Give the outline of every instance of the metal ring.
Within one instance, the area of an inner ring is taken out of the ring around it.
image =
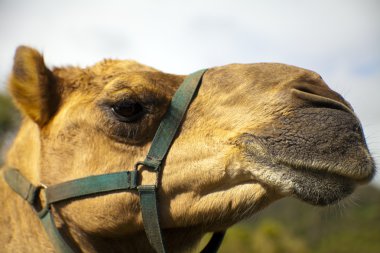
[[[38,217],[42,218],[47,214],[50,209],[50,204],[49,206],[48,201],[46,197],[46,191],[45,191],[48,187],[44,184],[40,183],[36,188],[37,195],[34,197],[37,198],[37,196],[40,200],[39,196],[41,192],[44,192],[46,202],[44,206],[43,207],[41,203],[41,209],[39,210],[37,210],[35,204],[32,205],[32,207],[34,211],[38,216]]]
[[[138,161],[134,166],[134,170],[137,171],[139,171],[139,166],[144,166],[148,168],[152,168],[151,169],[153,168],[147,165],[142,161]],[[151,170],[147,169],[147,171],[155,173],[156,175],[154,186],[157,188],[158,186],[159,175],[159,171],[155,170]]]
[[[41,183],[36,187],[42,189],[47,189],[47,186],[45,184]]]
[[[135,163],[137,164],[134,165],[134,170],[137,171],[138,171],[138,167],[141,166],[146,166],[143,161],[139,161]]]

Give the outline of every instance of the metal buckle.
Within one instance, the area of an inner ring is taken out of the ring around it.
[[[47,187],[45,184],[39,183],[41,184],[36,187],[36,192],[35,199],[34,203],[31,205],[34,211],[38,216],[38,217],[43,218],[48,212],[50,208],[50,206],[46,197],[46,191]],[[45,202],[43,206],[41,200],[40,195],[42,191],[44,195],[44,200]]]
[[[146,170],[150,172],[152,172],[156,174],[155,181],[154,185],[152,185],[156,188],[158,187],[159,173],[160,172],[156,170],[152,170],[152,167],[151,167],[147,165],[142,161],[138,161],[134,166],[134,170],[137,172],[139,172],[139,167],[142,166]],[[138,188],[144,185],[140,185],[138,186],[136,187]]]

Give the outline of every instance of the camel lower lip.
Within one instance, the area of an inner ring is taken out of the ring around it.
[[[293,184],[294,182],[293,192],[296,197],[304,201],[314,205],[318,205],[322,206],[336,203],[340,200],[349,195],[354,191],[356,185],[353,180],[339,175],[333,174],[326,172],[315,171],[308,169],[303,170],[298,170],[291,176]]]
[[[322,206],[334,204],[348,196],[353,192],[357,184],[354,180],[343,176],[327,172],[317,171],[307,168],[293,168],[282,165],[273,166],[273,165],[261,169],[261,170],[253,169],[252,172],[253,177],[265,188],[269,187],[275,192],[282,196],[292,196],[305,202],[313,205]],[[271,170],[271,176],[267,178],[268,170]]]
[[[305,165],[303,166],[297,165],[291,162],[281,162],[270,159],[266,156],[263,156],[250,152],[249,155],[250,162],[254,165],[250,171],[253,177],[264,185],[271,187],[281,195],[284,196],[293,196],[309,204],[321,206],[333,204],[350,195],[354,190],[357,183],[354,179],[332,172],[327,168],[324,170],[310,166]]]

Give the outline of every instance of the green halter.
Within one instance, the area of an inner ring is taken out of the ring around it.
[[[164,253],[166,252],[160,226],[157,204],[157,197],[156,192],[159,185],[158,181],[161,171],[162,162],[165,158],[173,141],[184,116],[193,98],[196,94],[203,75],[207,69],[196,72],[188,76],[181,85],[173,97],[170,107],[161,122],[152,142],[149,152],[144,161],[136,163],[134,170],[86,177],[54,185],[47,187],[43,185],[39,186],[35,186],[28,181],[17,169],[8,169],[4,171],[4,176],[6,181],[10,187],[30,204],[40,219],[45,229],[57,252],[64,253],[73,253],[75,252],[62,237],[57,228],[54,222],[51,206],[57,202],[98,193],[110,193],[115,191],[132,190],[138,190],[140,198],[140,203],[145,231],[148,239],[152,247],[159,253]],[[139,169],[140,165],[141,167],[157,174],[155,185],[138,185]],[[224,237],[225,231],[214,233],[211,239],[202,252],[207,253],[217,252]],[[45,192],[46,198],[46,202],[43,208],[37,208],[37,199],[41,192]]]

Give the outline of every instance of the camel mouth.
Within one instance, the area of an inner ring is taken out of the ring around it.
[[[266,152],[261,147],[259,151],[253,152],[251,147],[248,149],[243,149],[244,160],[249,162],[245,167],[249,172],[253,179],[262,184],[263,187],[270,189],[282,196],[292,196],[312,205],[324,206],[336,203],[348,196],[354,191],[357,185],[369,182],[375,173],[375,169],[372,160],[358,159],[360,162],[356,164],[351,164],[351,167],[344,167],[340,164],[331,165],[330,167],[322,166],[318,166],[318,162],[308,161],[301,163],[297,160],[287,161],[278,157],[274,157]],[[349,173],[351,170],[360,170],[364,171],[359,178]],[[334,164],[333,160],[330,164]]]
[[[352,113],[340,110],[321,108],[307,108],[296,111],[290,116],[280,119],[276,126],[264,127],[255,133],[245,133],[240,136],[235,143],[239,148],[247,164],[247,169],[254,178],[284,196],[294,196],[308,203],[315,205],[326,205],[335,203],[352,193],[357,185],[369,182],[375,174],[375,163],[368,150],[360,124],[357,119]]]

